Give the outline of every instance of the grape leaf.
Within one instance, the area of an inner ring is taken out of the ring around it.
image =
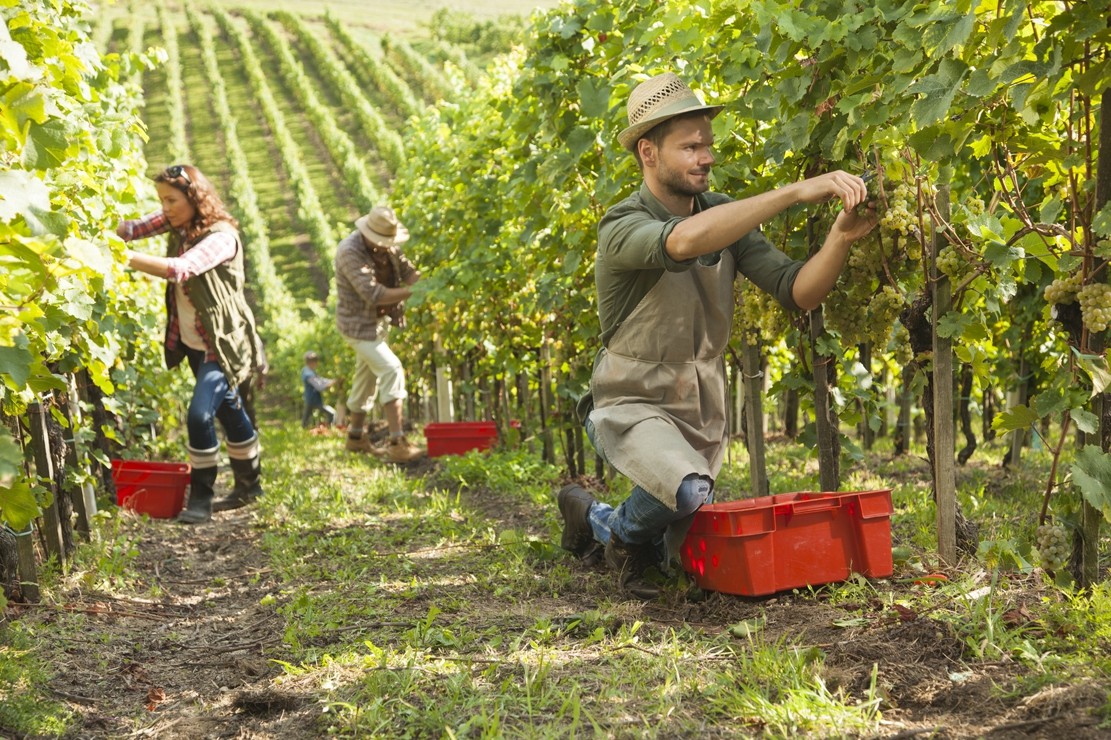
[[[1101,511],[1106,519],[1111,523],[1111,453],[1103,452],[1098,446],[1088,445],[1080,450],[1072,467],[1072,480],[1088,503]]]
[[[33,490],[27,478],[15,481],[10,487],[0,487],[0,519],[16,532],[21,532],[25,530],[33,519],[41,513],[35,498]]]
[[[992,428],[997,431],[1007,432],[1026,428],[1039,421],[1040,418],[1037,413],[1027,406],[1018,405],[995,416],[992,422]]]
[[[1095,414],[1083,409],[1076,408],[1070,410],[1070,417],[1075,422],[1078,429],[1088,434],[1093,434],[1097,432],[1099,427],[1099,419]]]
[[[0,347],[0,376],[7,376],[11,381],[8,385],[14,390],[20,390],[26,385],[30,376],[30,369],[34,358],[28,347],[29,341],[23,333],[16,337],[16,342],[14,346]]]
[[[8,223],[17,216],[26,213],[29,208],[33,207],[41,211],[50,209],[50,194],[47,186],[30,172],[10,169],[5,171],[0,171],[0,221]]]
[[[1105,358],[1101,356],[1082,354],[1073,347],[1073,352],[1080,366],[1089,376],[1092,382],[1092,396],[1102,393],[1111,383],[1111,371]]]
[[[1093,231],[1102,236],[1107,237],[1111,237],[1111,202],[1107,202],[1101,209],[1093,220],[1092,225]]]

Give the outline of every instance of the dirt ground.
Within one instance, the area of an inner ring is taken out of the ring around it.
[[[301,738],[317,737],[321,704],[296,678],[284,677],[275,660],[293,660],[283,652],[283,620],[259,600],[278,589],[267,566],[248,510],[218,514],[208,526],[186,527],[167,523],[147,529],[134,569],[150,577],[137,591],[156,584],[163,596],[147,600],[125,599],[79,590],[61,595],[61,605],[13,606],[13,617],[48,625],[64,611],[85,616],[81,634],[64,633],[58,638],[53,694],[82,716],[78,737]],[[638,620],[663,628],[684,624],[712,633],[763,615],[769,640],[785,635],[824,651],[827,685],[863,696],[874,677],[885,700],[882,738],[1106,738],[1091,711],[1105,705],[1110,687],[1107,683],[1048,689],[1025,698],[1001,699],[1025,670],[1015,662],[975,663],[965,658],[965,647],[949,626],[924,614],[894,612],[880,602],[858,605],[866,616],[857,627],[834,626],[847,612],[846,605],[832,606],[819,595],[791,595],[754,599],[717,594],[676,606],[653,603],[632,607]],[[489,515],[498,512],[507,525],[539,530],[534,514],[484,495],[473,497]],[[538,609],[583,611],[596,607],[588,595],[533,606]],[[1013,619],[1023,619],[1023,604],[1012,604]],[[1038,599],[1037,585],[1031,584],[1027,599]]]

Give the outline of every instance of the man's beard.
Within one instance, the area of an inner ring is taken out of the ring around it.
[[[672,169],[666,166],[661,166],[658,171],[658,176],[660,184],[674,195],[686,197],[693,197],[709,190],[708,179],[705,185],[694,185],[686,177],[687,173]],[[710,170],[707,166],[704,173],[709,174]]]

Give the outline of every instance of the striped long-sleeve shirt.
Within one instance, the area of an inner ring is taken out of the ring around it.
[[[183,282],[196,275],[201,274],[233,258],[236,250],[236,242],[233,236],[225,232],[213,232],[190,248],[186,249],[177,256],[168,258],[168,270],[167,279],[173,282]],[[135,240],[165,233],[172,228],[162,211],[156,211],[138,219],[123,221],[119,232],[124,240],[129,242]]]

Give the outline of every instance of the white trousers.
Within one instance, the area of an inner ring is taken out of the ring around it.
[[[375,399],[380,405],[395,400],[407,398],[404,370],[399,359],[386,343],[384,327],[379,327],[379,337],[373,340],[364,340],[344,336],[345,341],[353,348],[356,354],[356,366],[346,404],[348,409],[353,412],[367,412]]]

